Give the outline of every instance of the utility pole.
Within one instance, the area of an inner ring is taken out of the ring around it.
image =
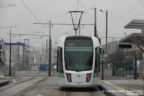
[[[48,58],[48,54],[47,56],[48,52],[48,49],[47,51],[48,47],[48,40],[46,40],[46,58],[45,62],[47,66],[47,72],[48,70],[48,62],[47,64]]]
[[[30,66],[30,49],[29,42],[29,38],[28,40],[28,45],[27,54],[28,58],[27,61],[28,59],[27,63],[29,63],[27,65],[29,71],[30,69],[29,70]]]
[[[12,28],[16,28],[16,26],[7,26],[3,27],[0,27],[0,29],[8,29],[6,28],[10,29],[10,35],[9,33],[10,37],[10,43],[9,56],[9,70],[8,68],[9,72],[9,76],[11,76],[11,36],[12,38],[11,34],[12,36],[11,29]]]
[[[20,70],[20,42],[18,42],[18,70]]]
[[[25,65],[25,44],[24,42],[23,49],[23,67],[22,65],[23,69],[22,67],[23,71],[25,68],[24,69]]]
[[[106,66],[108,69],[108,10],[106,10]]]
[[[24,47],[24,63],[25,67],[27,67],[26,71],[29,67],[29,39],[24,39],[25,46]]]
[[[9,76],[11,76],[11,28],[10,30],[10,47],[9,51],[10,49],[9,54]]]
[[[49,21],[49,76],[51,76],[51,21]]]
[[[97,16],[96,15],[96,8],[94,8],[94,36],[97,37],[98,37],[97,33],[97,29],[96,20]]]
[[[49,23],[33,23],[36,24],[49,25],[49,67],[48,65],[49,69],[48,72],[48,76],[51,76],[51,48],[52,44],[51,41],[52,43],[51,38],[51,28],[52,24],[50,20]],[[58,25],[59,25],[59,24],[58,23]],[[61,25],[61,24],[60,23],[60,25]],[[62,25],[63,25],[63,24],[62,23]]]

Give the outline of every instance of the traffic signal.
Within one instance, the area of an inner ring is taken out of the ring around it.
[[[103,55],[104,53],[104,49],[100,48],[100,54]]]

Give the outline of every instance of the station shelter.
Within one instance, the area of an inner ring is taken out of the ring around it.
[[[141,31],[141,33],[135,32],[136,33],[132,33],[119,41],[122,43],[130,43],[137,46],[141,51],[143,55],[143,57],[141,61],[143,62],[141,63],[137,61],[135,62],[137,63],[135,67],[137,68],[137,73],[142,74],[143,76],[144,70],[144,20],[136,19],[134,19],[128,23],[124,28],[131,29],[140,29]]]

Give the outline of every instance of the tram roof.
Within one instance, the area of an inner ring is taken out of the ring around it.
[[[75,38],[73,39],[78,38],[92,38],[92,36],[66,36],[66,38]]]

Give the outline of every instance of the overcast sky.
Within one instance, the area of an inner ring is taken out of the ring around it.
[[[0,37],[4,39],[4,40],[8,42],[9,38],[7,33],[9,33],[9,29],[7,28],[3,28],[1,27],[16,26],[16,28],[12,28],[12,32],[18,34],[43,34],[48,35],[48,30],[47,26],[37,25],[33,24],[39,21],[44,23],[49,21],[50,19],[52,23],[71,23],[71,19],[69,14],[67,14],[68,11],[77,9],[77,0],[0,0],[0,4],[14,4],[17,6],[13,7],[0,7],[0,13],[1,11],[0,20],[0,32]],[[108,13],[109,28],[108,33],[110,37],[124,37],[124,33],[131,34],[129,33],[136,32],[140,32],[140,30],[136,30],[124,29],[124,26],[128,23],[133,19],[144,19],[144,11],[143,13],[144,5],[144,0],[78,0],[78,9],[83,11],[87,14],[84,14],[82,19],[82,23],[93,23],[94,21],[94,12],[93,8],[97,8],[97,27],[98,33],[100,37],[105,37],[105,14],[99,11],[101,8],[104,12],[107,8],[109,15]],[[65,35],[65,33],[67,33],[71,35],[74,35],[73,27],[71,26],[53,26],[52,31],[52,36],[53,44],[59,36]],[[42,41],[44,46],[46,38],[30,37],[22,36],[20,37],[13,37],[13,41],[17,42],[19,41],[23,42],[23,39],[30,39],[30,44],[36,46],[42,46]],[[92,36],[93,34],[93,26],[85,26],[81,28],[81,35],[85,35]],[[28,8],[32,11],[33,15],[32,15],[28,9]],[[103,44],[106,38],[102,38]]]

